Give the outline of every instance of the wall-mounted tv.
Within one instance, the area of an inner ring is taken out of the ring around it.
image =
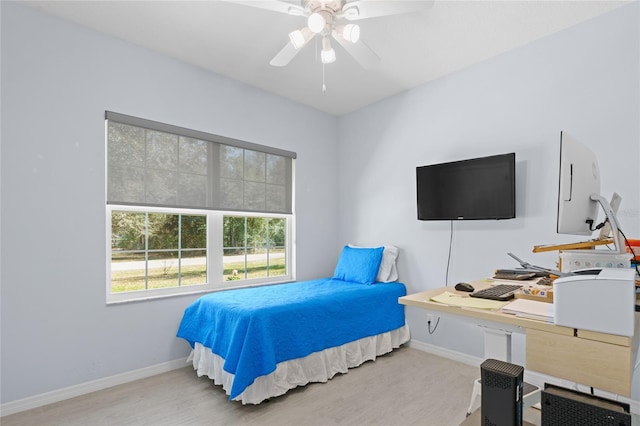
[[[515,153],[498,155],[416,167],[417,197],[417,220],[461,220],[504,219],[515,218],[516,211],[515,176]]]

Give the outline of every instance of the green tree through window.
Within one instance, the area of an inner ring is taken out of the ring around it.
[[[207,223],[205,215],[190,215],[163,213],[112,211],[112,252],[111,291],[115,293],[160,288],[188,286],[207,283],[206,242]]]
[[[224,259],[224,275],[226,280],[232,280],[279,276],[286,275],[285,247],[286,235],[286,219],[280,218],[235,216],[224,216],[223,223]]]

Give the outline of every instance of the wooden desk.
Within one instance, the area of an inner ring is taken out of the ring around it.
[[[431,301],[430,298],[446,291],[463,295],[468,293],[455,291],[453,287],[445,287],[409,295],[399,298],[399,304],[461,316],[520,327],[524,330],[526,338],[526,368],[533,371],[578,383],[616,394],[630,397],[633,368],[636,356],[638,329],[638,315],[636,315],[636,335],[631,337],[608,334],[557,326],[551,323],[520,317],[496,311],[450,306]],[[479,289],[490,284],[474,281],[474,288]]]

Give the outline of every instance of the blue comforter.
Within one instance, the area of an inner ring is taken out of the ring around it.
[[[400,283],[366,285],[327,278],[323,279],[285,284],[223,291],[203,296],[187,307],[180,325],[177,336],[188,341],[193,348],[196,341],[224,359],[224,370],[235,375],[229,399],[234,399],[258,377],[273,372],[277,363],[306,356],[312,353],[360,339],[397,329],[405,324],[404,307],[398,303],[398,297],[406,295],[406,287]]]

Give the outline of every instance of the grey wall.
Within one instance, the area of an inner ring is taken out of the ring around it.
[[[640,8],[637,2],[603,16],[358,111],[339,119],[340,235],[342,242],[395,244],[400,247],[399,274],[411,293],[490,276],[495,268],[518,266],[505,254],[510,251],[536,264],[555,266],[558,252],[532,254],[533,245],[580,241],[589,237],[556,235],[556,224],[560,131],[565,130],[590,147],[598,156],[602,179],[602,194],[609,198],[614,190],[623,196],[619,217],[622,228],[630,239],[640,235],[640,95]],[[416,220],[415,191],[415,166],[508,152],[515,152],[517,160],[517,218],[512,220],[455,222],[448,280],[446,271],[451,222],[421,222]],[[450,317],[443,317],[435,334],[427,334],[425,310],[406,308],[413,339],[480,358],[484,355],[481,330],[474,323]],[[524,362],[521,344],[514,348],[514,361]],[[634,385],[634,399],[640,398],[640,382]]]
[[[1,1],[2,61],[2,111],[1,216],[2,220],[1,391],[3,403],[188,356],[188,344],[174,337],[183,310],[195,297],[181,297],[112,306],[105,306],[105,177],[104,110],[109,110],[297,152],[296,188],[298,279],[324,277],[334,271],[338,233],[326,232],[337,228],[336,187],[336,118],[258,90],[48,16],[14,3]]]

